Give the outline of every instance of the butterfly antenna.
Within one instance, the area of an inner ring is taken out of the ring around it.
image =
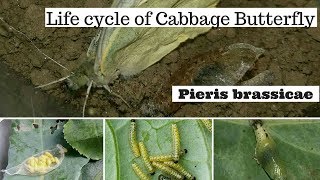
[[[45,57],[45,59],[49,59],[50,60],[59,66],[63,68],[68,71],[70,70],[64,66],[46,54],[40,50],[41,49],[37,47],[31,39],[32,38],[30,38],[24,33],[18,30],[11,26],[2,19],[4,18],[0,18],[1,21],[7,25],[9,29],[14,31],[23,36],[28,40],[37,51]]]
[[[85,115],[85,111],[88,98],[93,84],[93,80],[91,80],[89,85],[88,86],[85,99],[84,102],[82,110],[82,117],[86,116]]]

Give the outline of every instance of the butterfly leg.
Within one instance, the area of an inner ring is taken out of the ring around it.
[[[34,88],[41,88],[54,84],[61,82],[69,78],[71,75],[69,75],[64,77],[63,77],[57,80],[50,82],[46,84],[40,85]]]
[[[93,80],[91,80],[89,84],[86,92],[86,96],[84,102],[82,110],[82,115],[84,118],[85,114],[85,111],[88,98],[93,84]]]
[[[110,94],[115,96],[119,98],[130,108],[131,108],[131,107],[127,101],[120,95],[112,91],[109,86],[105,85],[102,86],[110,93]]]

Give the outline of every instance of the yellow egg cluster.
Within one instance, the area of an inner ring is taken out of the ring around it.
[[[46,173],[49,169],[51,167],[57,164],[59,164],[59,160],[58,158],[53,156],[51,153],[47,152],[46,152],[41,155],[42,156],[36,157],[30,157],[27,162],[27,166],[30,173]]]

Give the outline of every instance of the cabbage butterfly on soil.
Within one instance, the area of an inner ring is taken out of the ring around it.
[[[79,69],[73,72],[58,62],[41,51],[33,42],[30,38],[20,31],[8,25],[8,29],[13,32],[24,35],[35,49],[47,59],[55,63],[64,69],[70,72],[70,74],[57,80],[36,87],[41,88],[63,81],[67,81],[70,88],[75,90],[87,85],[87,89],[82,109],[82,115],[85,116],[87,101],[92,87],[100,87],[106,89],[110,94],[119,98],[130,107],[128,102],[118,94],[112,91],[109,86],[112,83],[120,76],[129,77],[137,74],[159,61],[166,55],[176,48],[182,43],[210,30],[210,27],[186,27],[154,28],[145,27],[133,28],[124,27],[122,28],[103,28],[98,32],[96,36],[92,41],[87,52],[87,60],[81,63]],[[149,8],[202,8],[209,8],[216,7],[220,0],[204,0],[200,1],[184,0],[167,1],[155,0],[115,0],[111,7],[114,8],[126,8],[130,7]],[[0,18],[1,21],[5,22]]]
[[[87,61],[83,62],[78,70],[70,75],[56,81],[38,87],[43,87],[56,82],[67,80],[70,88],[75,90],[86,85],[88,86],[82,110],[83,117],[84,115],[88,97],[92,87],[100,87],[105,89],[111,94],[119,98],[130,107],[130,105],[121,96],[110,89],[109,84],[113,82],[120,76],[129,77],[137,74],[159,61],[166,55],[188,39],[192,39],[203,33],[211,29],[207,27],[203,28],[194,27],[190,28],[177,27],[167,28],[151,28],[147,27],[131,28],[126,27],[120,28],[110,28],[102,28],[94,39],[93,39],[87,52]],[[125,8],[129,7],[150,8],[167,7],[165,8],[194,7],[201,8],[214,7],[218,4],[219,0],[204,0],[200,1],[184,0],[169,1],[149,0],[128,0],[124,1],[120,0],[115,0],[112,5],[113,8]]]

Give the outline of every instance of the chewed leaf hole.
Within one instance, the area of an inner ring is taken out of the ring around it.
[[[35,127],[31,126],[28,126],[24,124],[18,124],[14,129],[14,131],[30,131]]]
[[[39,124],[35,123],[31,124],[33,125],[33,127],[37,129],[38,127],[39,129]]]

